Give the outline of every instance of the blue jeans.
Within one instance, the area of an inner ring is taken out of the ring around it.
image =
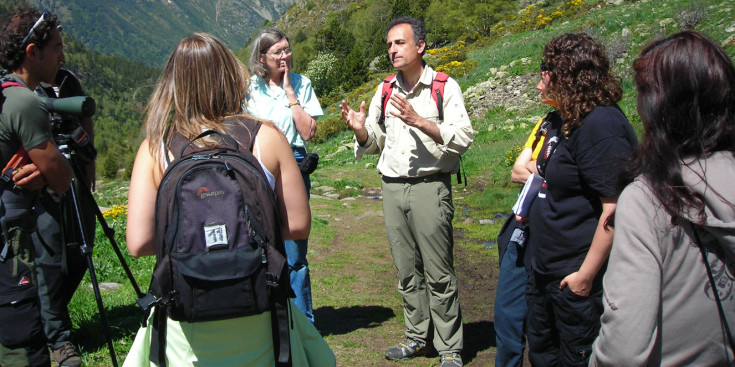
[[[494,365],[499,367],[516,366],[522,366],[525,346],[525,319],[527,306],[526,301],[526,284],[528,280],[528,273],[524,266],[517,266],[518,249],[516,244],[511,242],[508,245],[500,265],[494,309],[494,321],[497,351]]]
[[[295,240],[285,241],[287,260],[290,272],[290,280],[291,286],[295,294],[294,304],[304,313],[310,321],[314,322],[312,305],[311,286],[308,262],[306,258],[308,250],[308,238],[301,240]],[[300,163],[303,159],[306,153],[305,147],[292,147],[296,161]],[[311,183],[308,175],[302,174],[302,176],[307,194],[310,198],[310,191]]]

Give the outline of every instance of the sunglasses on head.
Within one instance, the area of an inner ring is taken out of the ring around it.
[[[47,11],[44,11],[39,18],[31,28],[28,33],[22,41],[22,45],[24,45],[28,40],[31,36],[36,28],[42,23],[46,20],[51,18],[51,14]]]

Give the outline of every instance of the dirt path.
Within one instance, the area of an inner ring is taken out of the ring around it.
[[[335,353],[339,366],[438,366],[438,360],[436,353],[399,363],[386,361],[383,356],[384,350],[402,339],[404,329],[401,299],[396,289],[396,273],[385,236],[381,200],[361,198],[351,201],[343,201],[312,198],[311,202],[315,225],[323,230],[313,231],[319,234],[310,238],[310,257],[316,325]],[[494,360],[495,342],[492,319],[492,307],[497,275],[497,265],[493,257],[487,255],[486,251],[478,250],[476,244],[465,244],[460,233],[455,233],[455,267],[458,279],[464,323],[465,345],[462,357],[469,366],[490,366]]]

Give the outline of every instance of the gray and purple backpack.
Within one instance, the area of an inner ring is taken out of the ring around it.
[[[147,300],[138,301],[146,309],[155,304],[154,329],[150,360],[160,366],[165,366],[165,334],[166,316],[178,321],[193,322],[219,320],[259,314],[271,310],[273,325],[274,352],[278,365],[291,365],[288,314],[288,299],[292,294],[281,227],[281,217],[276,197],[259,162],[252,153],[256,135],[262,123],[247,118],[235,117],[227,120],[225,124],[230,135],[209,130],[188,141],[174,130],[169,148],[175,157],[164,173],[157,195],[155,237],[156,262]],[[195,142],[205,137],[215,138],[220,144],[213,147],[199,148]]]

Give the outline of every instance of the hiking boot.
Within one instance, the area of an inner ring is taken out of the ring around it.
[[[57,349],[52,349],[51,354],[54,360],[58,363],[59,367],[78,367],[82,365],[82,360],[74,345],[70,342],[64,344]]]
[[[449,353],[451,354],[446,354],[441,356],[441,362],[440,367],[461,367],[463,366],[463,362],[460,355],[456,353]]]
[[[402,360],[426,354],[427,350],[426,346],[414,341],[407,338],[407,339],[395,346],[385,351],[385,358],[389,360]]]

